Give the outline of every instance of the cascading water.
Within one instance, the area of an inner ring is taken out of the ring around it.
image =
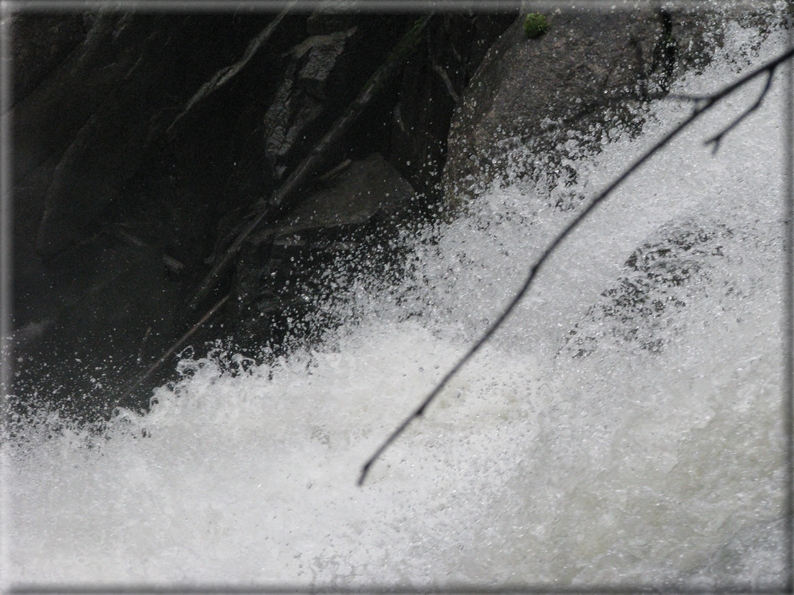
[[[120,413],[99,436],[49,419],[28,428],[8,446],[9,552],[4,580],[14,583],[194,582],[308,585],[591,584],[781,585],[784,577],[782,374],[783,81],[778,78],[761,108],[727,136],[715,157],[703,143],[753,101],[763,80],[726,102],[629,180],[555,255],[514,317],[374,467],[363,489],[355,486],[361,464],[477,337],[519,286],[531,260],[573,214],[553,207],[561,194],[592,196],[692,108],[666,100],[653,106],[638,137],[606,129],[601,153],[571,162],[579,174],[577,186],[552,188],[521,180],[483,195],[458,219],[410,239],[411,255],[395,286],[360,277],[346,297],[326,306],[351,321],[314,348],[261,366],[221,353],[180,362],[183,381],[157,390],[150,414]],[[678,81],[676,92],[710,92],[782,50],[785,35],[773,32],[758,49],[758,32],[732,25],[724,48],[704,73]],[[233,374],[221,360],[236,361]]]

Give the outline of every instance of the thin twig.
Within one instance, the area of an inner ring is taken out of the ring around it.
[[[167,132],[169,136],[173,133],[174,126],[198,103],[223,86],[236,75],[239,71],[243,69],[260,48],[271,36],[283,19],[296,3],[298,0],[292,0],[283,9],[248,45],[242,57],[239,61],[216,72],[190,99],[183,110],[179,113],[168,127]]]
[[[775,69],[773,68],[768,71],[765,85],[761,93],[754,104],[746,110],[728,126],[715,136],[705,141],[705,145],[714,144],[712,154],[717,154],[721,142],[724,137],[748,116],[757,109],[759,108],[770,89]]]
[[[205,313],[199,321],[195,324],[154,363],[143,373],[136,378],[118,400],[116,407],[121,406],[130,395],[144,382],[174,353],[205,323],[226,303],[230,296],[229,293],[220,300],[209,310]],[[149,335],[148,329],[146,337]]]
[[[710,99],[711,96],[707,95],[697,95],[687,94],[673,93],[669,93],[665,95],[665,99],[670,99],[674,100],[685,101],[695,103],[701,103]]]
[[[336,166],[324,174],[318,177],[318,180],[322,182],[328,182],[339,175],[351,165],[352,160],[348,158],[341,162]]]
[[[718,102],[761,74],[769,73],[767,88],[777,66],[794,56],[794,49],[790,49],[777,58],[746,75],[714,94],[703,98],[687,118],[667,134],[603,190],[590,203],[546,248],[533,265],[521,289],[517,292],[508,305],[480,338],[443,378],[423,401],[392,433],[379,447],[363,466],[357,484],[362,486],[372,466],[385,451],[407,428],[415,419],[422,416],[426,409],[447,385],[450,381],[495,333],[515,309],[529,290],[536,277],[549,258],[569,235],[617,188],[655,154]],[[734,123],[727,128],[723,134],[734,128]],[[758,107],[755,103],[748,111],[753,111]],[[766,93],[766,89],[759,99],[762,100]]]
[[[461,99],[460,95],[455,91],[454,87],[445,70],[437,63],[435,59],[431,55],[430,59],[433,70],[437,73],[444,83],[448,93],[456,104],[460,103]]]
[[[140,345],[138,355],[136,359],[136,363],[138,364],[142,363],[147,343],[149,338],[152,331],[152,327],[148,326],[146,330],[143,338]]]

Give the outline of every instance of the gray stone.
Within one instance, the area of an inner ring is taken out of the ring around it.
[[[429,22],[426,47],[416,53],[404,68],[399,90],[399,101],[392,110],[389,158],[418,192],[434,202],[442,197],[442,173],[446,157],[447,140],[452,115],[460,96],[485,56],[488,49],[515,17],[515,13],[473,14],[445,13]]]
[[[324,99],[326,84],[341,55],[345,48],[347,39],[355,33],[357,27],[353,27],[345,31],[341,31],[330,34],[310,37],[299,46],[300,57],[306,56],[306,61],[297,74],[298,86],[317,98]]]
[[[338,91],[337,86],[329,83],[335,76],[345,70],[342,57],[356,31],[355,26],[344,31],[312,36],[291,49],[292,58],[285,70],[285,74],[272,102],[264,115],[265,156],[277,180],[285,175],[292,157],[305,148],[308,136],[316,136],[317,123],[328,111],[327,98]]]
[[[117,85],[131,70],[140,56],[140,40],[148,35],[147,22],[142,19],[130,20],[127,16],[108,13],[99,15],[82,44],[74,50],[64,62],[20,102],[15,105],[11,113],[14,129],[14,178],[19,180],[50,157],[58,159],[69,146],[79,131]]]
[[[252,238],[253,243],[260,243],[270,238],[291,234],[307,229],[325,228],[364,223],[378,213],[393,214],[406,205],[414,195],[413,187],[380,155],[376,153],[361,161],[354,162],[334,179],[331,185],[316,192],[302,202],[283,220],[261,231]]]
[[[659,64],[654,64],[655,49],[664,35],[660,18],[650,11],[630,12],[608,12],[578,10],[574,12],[559,12],[549,15],[550,31],[538,39],[527,39],[520,17],[493,45],[464,94],[463,103],[453,117],[448,144],[448,157],[444,174],[446,202],[454,207],[475,195],[504,173],[508,163],[506,156],[512,149],[535,142],[539,151],[550,151],[556,144],[555,135],[548,125],[569,117],[591,104],[628,97],[640,98],[645,91],[657,89],[661,85]],[[576,122],[580,130],[587,127],[605,110],[601,109]]]
[[[578,150],[599,151],[599,135],[609,126],[617,125],[633,133],[641,130],[643,106],[652,98],[665,96],[672,81],[688,72],[703,70],[723,40],[726,24],[736,20],[765,25],[775,20],[774,10],[762,8],[752,11],[719,7],[708,12],[701,7],[676,7],[658,11],[647,7],[629,11],[578,10],[567,12],[559,9],[548,15],[550,30],[539,39],[526,39],[521,17],[492,46],[463,95],[462,102],[453,117],[448,140],[448,155],[444,173],[444,201],[455,209],[493,184],[509,178],[528,176],[537,178],[542,169],[548,183],[554,185],[566,176],[575,182],[576,172],[565,168],[566,149],[559,144],[575,138]],[[558,207],[573,208],[578,196]]]
[[[50,75],[85,38],[86,32],[83,14],[53,15],[37,13],[17,13],[11,15],[11,55],[13,62],[13,87],[12,91],[13,103],[23,100]]]

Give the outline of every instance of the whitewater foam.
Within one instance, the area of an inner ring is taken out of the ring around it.
[[[157,389],[148,415],[121,412],[103,431],[71,427],[52,413],[9,446],[13,545],[5,580],[13,582],[208,582],[319,585],[502,583],[748,585],[757,587],[783,584],[783,541],[782,312],[782,81],[778,80],[761,108],[725,139],[716,157],[702,142],[753,101],[760,88],[749,88],[641,170],[553,257],[532,293],[504,328],[375,466],[364,488],[354,486],[361,465],[393,428],[413,409],[519,287],[531,259],[573,214],[554,208],[553,194],[521,181],[483,194],[465,217],[419,234],[398,287],[361,279],[347,297],[329,306],[357,321],[333,333],[324,344],[262,365],[238,358],[232,374],[221,352],[181,361],[182,381]],[[591,196],[687,111],[687,107],[663,101],[654,106],[638,139],[617,133],[599,155],[581,158],[578,192]],[[747,49],[754,32],[734,25],[721,56],[703,73],[678,82],[677,92],[712,90],[780,50],[783,36],[775,33],[760,47]],[[689,258],[698,270],[668,284],[653,263],[631,269],[626,262],[641,247],[639,258],[673,248],[662,269],[681,272]],[[587,353],[565,348],[580,336],[587,336]],[[705,239],[686,248],[679,238],[701,233]],[[655,348],[642,348],[643,329],[652,334]]]

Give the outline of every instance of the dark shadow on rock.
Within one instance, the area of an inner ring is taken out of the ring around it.
[[[127,14],[109,11],[19,17],[16,23],[14,133],[15,253],[14,336],[20,359],[16,384],[19,408],[53,408],[83,420],[107,416],[116,396],[197,321],[202,312],[185,315],[184,304],[209,269],[212,257],[307,156],[415,23],[418,15],[353,14],[319,10],[288,15],[227,83],[186,111],[189,101],[211,78],[239,60],[276,15]],[[311,342],[339,321],[318,313],[315,304],[345,292],[342,278],[330,283],[325,273],[341,259],[351,261],[350,273],[386,278],[387,264],[400,258],[390,243],[402,223],[429,215],[441,195],[438,182],[446,157],[446,138],[452,111],[490,44],[515,15],[435,15],[416,52],[365,108],[288,209],[266,221],[241,252],[229,277],[216,290],[235,297],[190,340],[196,346],[223,339],[254,351],[268,342],[277,347],[287,335]],[[173,378],[173,359],[135,394],[135,402],[145,410],[152,387]]]
[[[91,25],[90,19],[81,14],[56,15],[36,13],[16,13],[11,16],[12,21],[11,56],[15,70],[12,83],[12,105],[23,100],[33,91],[67,58],[70,53],[82,44]]]

